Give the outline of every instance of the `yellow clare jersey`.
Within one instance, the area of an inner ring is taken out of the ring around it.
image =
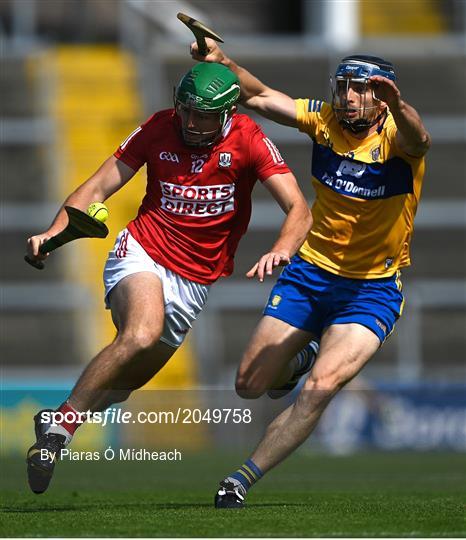
[[[318,100],[298,99],[296,103],[298,128],[313,139],[312,182],[317,196],[311,210],[314,222],[306,240],[298,253],[302,258],[332,273],[355,279],[372,279],[392,276],[399,268],[410,265],[409,248],[415,215],[420,195],[425,166],[424,158],[411,157],[398,148],[395,138],[397,130],[393,117],[389,113],[382,127],[376,132],[361,140],[342,130],[329,104]]]

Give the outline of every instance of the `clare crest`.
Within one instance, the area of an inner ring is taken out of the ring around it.
[[[277,307],[280,302],[281,302],[282,298],[280,295],[275,295],[272,297],[271,304],[273,307]]]
[[[371,156],[373,161],[378,161],[380,157],[380,146],[377,146],[371,150]]]
[[[219,166],[222,167],[226,168],[231,166],[232,155],[228,152],[221,152],[219,155]]]

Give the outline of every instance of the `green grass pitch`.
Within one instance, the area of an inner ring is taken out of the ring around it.
[[[215,510],[212,503],[217,481],[240,464],[241,457],[220,455],[216,450],[209,455],[184,455],[181,462],[163,464],[156,462],[61,462],[48,492],[39,496],[30,493],[27,486],[24,460],[18,459],[2,460],[0,536],[39,537],[109,537],[184,537],[188,536],[211,537],[317,537],[321,536],[392,537],[465,537],[466,456],[459,454],[367,454],[348,457],[329,457],[311,454],[294,456],[266,476],[250,493],[245,510]]]

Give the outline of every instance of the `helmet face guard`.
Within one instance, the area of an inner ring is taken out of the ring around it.
[[[212,146],[220,137],[228,124],[229,120],[235,109],[235,105],[239,98],[240,92],[239,80],[234,73],[223,65],[211,63],[200,63],[193,67],[181,80],[174,92],[174,103],[176,112],[181,122],[181,131],[185,143],[191,146]]]
[[[365,131],[377,123],[385,112],[380,106],[380,101],[375,97],[373,90],[369,93],[371,89],[370,77],[377,75],[396,80],[395,74],[391,63],[376,57],[359,55],[344,58],[338,66],[334,81],[331,77],[332,107],[339,122],[342,127],[354,133],[359,133]],[[348,98],[350,90],[359,96],[357,105],[351,104]]]
[[[174,100],[175,110],[181,122],[181,129],[184,142],[190,146],[210,146],[214,144],[220,136],[228,119],[228,115],[223,112],[209,111],[208,112],[191,105],[188,105],[176,99],[176,96]]]

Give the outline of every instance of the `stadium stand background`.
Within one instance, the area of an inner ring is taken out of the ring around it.
[[[25,0],[0,4],[2,51],[0,90],[2,98],[2,124],[0,154],[2,178],[2,275],[1,354],[4,383],[16,385],[70,385],[84,365],[114,334],[108,314],[102,310],[101,267],[117,231],[134,215],[144,190],[144,173],[109,203],[111,233],[106,241],[81,241],[56,252],[40,274],[22,262],[26,236],[46,228],[65,194],[90,175],[138,123],[156,109],[170,107],[173,85],[192,64],[186,49],[193,36],[175,19],[176,10],[185,11],[212,25],[224,38],[227,52],[270,85],[297,97],[329,98],[329,76],[341,56],[354,49],[388,57],[396,66],[403,96],[419,110],[434,138],[427,160],[427,171],[412,249],[413,267],[402,273],[408,303],[396,333],[365,370],[362,380],[370,384],[381,380],[407,384],[465,382],[466,329],[466,158],[465,1],[412,0],[408,2],[359,1],[359,34],[351,50],[343,43],[329,43],[322,33],[326,2],[292,2],[284,11],[279,0],[229,1],[158,2]],[[250,231],[239,248],[234,276],[216,286],[188,344],[154,382],[161,388],[232,387],[236,366],[271,286],[247,282],[243,275],[258,255],[272,243],[282,218],[260,185],[253,194],[256,204]],[[311,145],[309,139],[288,129],[258,119],[283,153],[311,203],[313,197],[309,180]]]

